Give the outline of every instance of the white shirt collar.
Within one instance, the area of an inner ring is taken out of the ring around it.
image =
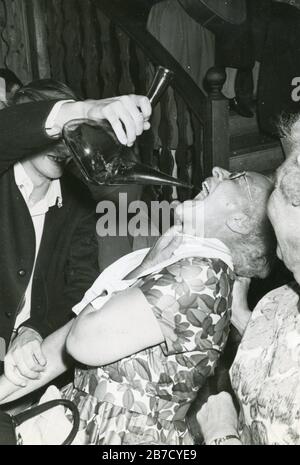
[[[83,298],[72,310],[77,316],[90,302],[95,309],[100,309],[103,304],[109,299],[113,292],[115,292],[126,289],[136,283],[141,276],[145,276],[159,271],[166,267],[179,261],[184,258],[189,258],[193,257],[221,259],[225,263],[233,270],[234,269],[230,252],[226,245],[222,242],[216,239],[209,239],[178,233],[182,238],[182,242],[169,258],[144,271],[141,275],[133,279],[127,280],[126,275],[140,265],[150,249],[141,249],[133,252],[122,257],[108,267],[101,273],[92,286],[88,289]]]
[[[33,183],[20,162],[19,162],[14,165],[14,171],[15,181],[25,200],[27,204],[32,193],[34,188]],[[45,204],[47,208],[45,209],[47,210],[51,207],[57,204],[58,208],[62,207],[62,196],[60,180],[56,178],[56,180],[51,181],[49,188],[45,196],[42,200]]]

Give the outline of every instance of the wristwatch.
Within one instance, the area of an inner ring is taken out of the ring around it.
[[[222,437],[216,438],[209,442],[207,445],[222,445],[227,441],[231,439],[235,439],[239,441],[240,441],[240,439],[237,435],[231,434],[233,435],[227,435]]]

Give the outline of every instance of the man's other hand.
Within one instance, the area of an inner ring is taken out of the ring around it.
[[[180,233],[182,230],[182,226],[176,225],[171,228],[159,238],[154,246],[150,250],[146,256],[141,264],[134,270],[126,276],[126,279],[133,279],[141,275],[150,268],[154,267],[162,262],[171,258],[173,254],[178,248],[182,242],[182,236]]]
[[[231,435],[238,436],[237,430],[238,426],[238,417],[231,397],[228,393],[224,391],[218,394],[210,396],[207,402],[205,403],[197,414],[197,418],[206,444],[208,444],[215,439],[224,437],[227,435]]]
[[[8,352],[5,357],[4,364],[5,376],[13,383],[18,386],[25,387],[28,379],[37,379],[40,377],[40,373],[45,370],[47,362],[41,348],[41,345],[43,340],[39,333],[32,329],[33,328],[22,327],[17,336],[13,341]]]

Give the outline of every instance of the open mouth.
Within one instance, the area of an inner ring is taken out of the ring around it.
[[[210,191],[208,182],[206,181],[205,180],[202,184],[202,190],[198,196],[197,197],[198,199],[203,200],[208,196]]]

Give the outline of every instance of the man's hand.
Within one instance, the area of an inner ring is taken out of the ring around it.
[[[161,262],[169,259],[182,242],[182,235],[178,234],[182,229],[182,226],[172,226],[165,234],[160,237],[156,243],[150,250],[146,256],[142,264],[143,268],[149,268],[155,266]]]
[[[217,395],[210,396],[207,402],[205,403],[197,414],[197,418],[206,444],[208,444],[213,440],[217,438],[221,438],[228,435],[233,435],[238,436],[237,430],[238,420],[237,414],[231,397],[227,392],[222,392]]]
[[[149,269],[170,258],[174,252],[178,248],[182,241],[182,235],[178,234],[182,230],[182,226],[172,226],[165,234],[160,237],[156,243],[150,250],[139,267],[132,271],[125,279],[132,279],[142,274],[145,270]]]
[[[57,133],[61,133],[65,124],[74,119],[90,119],[97,122],[105,119],[110,123],[117,137],[121,144],[129,146],[133,145],[137,136],[141,135],[144,130],[148,130],[150,127],[149,119],[152,112],[152,108],[149,99],[145,96],[133,94],[99,100],[89,100],[74,102],[67,102],[63,103],[58,112],[53,123]]]
[[[18,386],[25,387],[28,379],[38,379],[41,372],[45,370],[46,364],[47,362],[41,348],[41,346],[43,339],[35,330],[26,327],[22,327],[19,332],[18,336],[13,341],[4,361],[5,375],[11,382]]]
[[[132,146],[137,136],[141,135],[144,130],[148,130],[150,127],[149,119],[152,112],[151,104],[148,98],[144,96],[136,95],[133,94],[100,100],[89,100],[85,102],[85,117],[92,120],[97,121],[104,119],[108,120],[112,127],[119,141],[123,144],[128,146]]]

